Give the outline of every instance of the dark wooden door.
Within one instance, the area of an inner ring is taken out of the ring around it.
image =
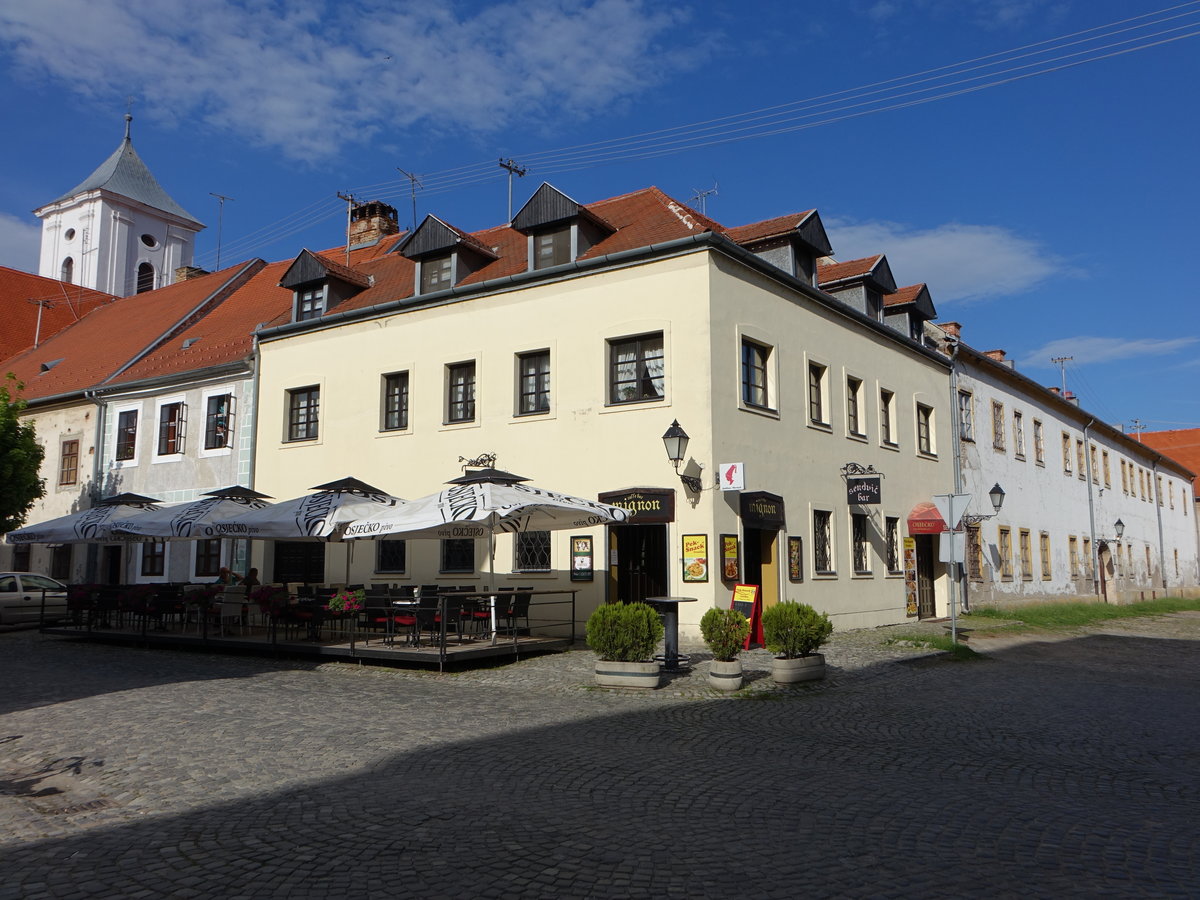
[[[916,535],[918,618],[933,618],[936,614],[936,608],[934,590],[934,536],[928,535]]]
[[[615,565],[610,566],[613,572],[613,588],[616,594],[609,599],[628,602],[639,601],[652,596],[665,596],[668,591],[666,539],[666,526],[657,524],[613,526],[610,530],[610,546],[616,553]]]

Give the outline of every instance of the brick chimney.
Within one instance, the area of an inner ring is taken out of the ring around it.
[[[370,245],[386,236],[400,233],[396,208],[380,201],[371,201],[354,207],[351,212],[349,239],[351,247]]]
[[[961,324],[957,322],[943,322],[937,324],[947,335],[961,339]]]
[[[176,268],[174,274],[174,283],[179,283],[210,274],[208,271],[196,266],[182,266]]]
[[[985,351],[983,355],[997,362],[1004,363],[1006,360],[1006,352],[1002,349],[997,349],[993,350]]]

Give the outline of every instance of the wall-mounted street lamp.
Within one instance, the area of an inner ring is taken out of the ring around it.
[[[702,483],[699,478],[679,473],[679,467],[686,457],[686,453],[689,437],[675,419],[662,438],[668,458],[673,465],[682,482],[687,489],[699,493],[702,489]]]
[[[988,494],[990,500],[994,510],[993,515],[962,515],[962,523],[969,526],[975,526],[986,520],[994,517],[1001,511],[1006,494],[1000,485],[996,483]]]
[[[1114,529],[1118,541],[1122,540],[1125,530],[1125,526],[1122,520],[1119,517],[1114,524]]]

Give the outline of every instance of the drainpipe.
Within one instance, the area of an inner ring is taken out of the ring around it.
[[[1165,557],[1165,546],[1162,515],[1162,500],[1158,475],[1158,459],[1153,462],[1154,486],[1154,498],[1156,506],[1156,512],[1159,546],[1160,574],[1163,590],[1166,591],[1167,587]]]
[[[1090,562],[1093,579],[1093,594],[1100,596],[1099,581],[1099,568],[1098,543],[1095,526],[1094,484],[1092,466],[1092,457],[1090,437],[1090,429],[1096,420],[1092,417],[1083,430],[1084,443],[1085,475],[1088,493],[1089,525],[1089,531],[1091,538]]]
[[[102,461],[104,452],[104,431],[107,407],[105,402],[98,396],[99,392],[94,389],[84,390],[84,397],[97,405],[96,433],[93,446],[92,478],[92,501],[101,494]],[[95,543],[89,542],[87,546],[87,559],[85,565],[85,582],[97,583],[98,549]]]
[[[248,471],[248,483],[247,487],[254,488],[256,483],[257,429],[257,423],[260,397],[261,367],[261,351],[257,331],[252,334],[253,358],[253,367],[251,392],[253,408],[250,426],[250,457]],[[252,542],[248,540],[246,549],[247,559],[247,569],[253,562]],[[265,573],[265,560],[257,562],[261,572]]]
[[[957,360],[960,346],[959,340],[955,339],[949,344],[950,354],[950,401],[953,455],[954,494],[963,493],[961,424],[959,420]],[[961,587],[961,600],[963,612],[969,614],[970,608],[965,577],[965,564],[950,562],[949,594],[948,599],[952,616],[952,630],[956,632],[956,585]]]

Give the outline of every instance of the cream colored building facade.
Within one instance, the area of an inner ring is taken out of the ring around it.
[[[578,591],[579,619],[603,601],[669,595],[696,598],[681,608],[681,629],[693,633],[705,608],[729,605],[735,582],[762,581],[764,602],[799,599],[827,612],[839,629],[902,622],[909,614],[902,558],[906,518],[914,506],[952,488],[946,359],[877,321],[869,319],[721,235],[706,234],[468,288],[381,302],[261,331],[255,488],[281,499],[297,496],[319,483],[351,475],[398,496],[412,498],[433,492],[461,473],[460,460],[494,452],[498,467],[530,477],[533,485],[638,508],[633,525],[591,529],[594,579],[571,582],[573,532],[550,534],[548,567],[518,570],[514,536],[498,536],[494,564],[498,583]],[[448,571],[439,541],[407,541],[402,571],[378,571],[377,547],[319,544],[327,580],[408,584],[487,584],[486,544],[478,542],[471,570]],[[850,507],[841,470],[849,462],[883,473],[881,505]],[[661,437],[675,419],[692,438],[679,472],[700,478],[701,491],[686,489],[667,460]],[[522,413],[524,376],[532,365],[549,379],[544,409]],[[704,580],[685,580],[684,536],[705,537]],[[945,577],[941,564],[929,561],[929,614],[945,614]],[[631,358],[649,395],[626,401],[615,392]],[[404,378],[406,423],[387,422],[387,391]],[[718,465],[744,466],[744,490],[723,492],[716,486]],[[721,535],[738,537],[738,577],[724,578]],[[264,578],[282,579],[271,544],[258,549]],[[463,422],[459,406],[464,371],[472,377],[474,409]],[[789,566],[789,547],[798,549],[797,566]]]

